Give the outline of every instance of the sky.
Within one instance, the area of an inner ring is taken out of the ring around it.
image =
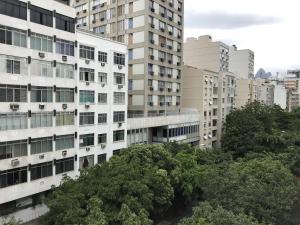
[[[255,72],[260,68],[266,69],[276,75],[276,72],[283,73],[290,69],[300,69],[300,0],[204,0],[185,0],[185,38],[190,37],[197,37],[203,35],[210,34],[214,41],[221,41],[229,45],[237,45],[238,49],[252,49],[255,53]]]

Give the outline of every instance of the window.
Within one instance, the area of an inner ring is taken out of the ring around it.
[[[83,46],[85,45],[80,45],[80,58],[88,59],[90,60],[94,60],[94,53],[95,51],[93,47]]]
[[[56,145],[55,150],[63,150],[70,149],[74,148],[74,136],[72,133],[71,135],[67,135],[59,136],[56,137]]]
[[[115,142],[124,141],[124,137],[125,139],[124,134],[125,133],[124,130],[120,130],[118,131],[114,131],[113,134],[113,141]]]
[[[73,103],[74,101],[74,89],[70,88],[57,88],[56,91],[56,102],[64,102]]]
[[[20,74],[21,71],[20,70],[21,62],[17,60],[7,59],[6,62],[6,72],[12,74]]]
[[[40,113],[32,113],[31,118],[31,128],[47,127],[51,127],[53,122],[52,123],[53,113],[51,112],[44,112]]]
[[[74,42],[69,41],[60,39],[57,39],[56,42],[56,53],[64,55],[74,56]]]
[[[87,112],[85,113],[80,113],[80,123],[78,124],[83,125],[94,125],[95,122],[94,119],[95,121],[94,116],[94,112]]]
[[[53,38],[48,36],[38,34],[34,33],[32,33],[30,37],[30,48],[33,49],[40,51],[51,52],[53,52]]]
[[[31,155],[44,153],[49,152],[51,152],[53,150],[52,137],[47,137],[43,138],[33,139],[31,142]]]
[[[0,102],[27,102],[27,86],[11,85],[0,85]]]
[[[70,157],[72,158],[60,159],[62,160],[56,160],[55,165],[56,174],[59,174],[71,171],[75,170],[74,169],[74,157]]]
[[[43,87],[33,86],[31,90],[31,102],[52,102],[53,100],[53,88],[51,87]]]
[[[88,156],[84,156],[79,158],[79,169],[83,169],[88,168],[94,165],[94,155],[90,155]]]
[[[56,117],[56,126],[67,126],[74,125],[74,112],[57,112]]]
[[[98,124],[106,124],[107,122],[107,114],[98,114]]]
[[[56,13],[55,15],[56,19],[56,27],[57,29],[73,33],[75,33],[75,20],[72,18]]]
[[[121,105],[125,104],[125,93],[123,92],[114,92],[114,104]]]
[[[98,75],[98,82],[101,84],[107,84],[107,73],[99,72]]]
[[[0,24],[0,43],[22,47],[26,48],[27,46],[27,31],[16,29],[10,27],[2,26]]]
[[[30,21],[36,23],[47,26],[52,27],[53,27],[53,12],[50,11],[33,5],[30,5]]]
[[[80,81],[90,82],[94,82],[95,81],[94,76],[94,69],[84,68],[80,68]]]
[[[125,54],[117,53],[115,51],[114,56],[114,64],[123,65],[125,65]]]
[[[24,167],[15,169],[3,171],[0,172],[0,188],[4,188],[10,186],[19,184],[28,182],[27,181],[27,167]]]
[[[23,2],[21,2],[17,0],[0,0],[0,14],[1,14],[17,18],[25,20],[27,20],[27,4]]]
[[[1,142],[0,145],[0,160],[3,159],[14,158],[16,157],[27,156],[27,140],[20,140],[16,141],[6,142]]]
[[[80,103],[94,103],[95,101],[95,95],[94,91],[80,90]]]
[[[107,93],[98,93],[98,103],[101,104],[107,104]]]
[[[74,79],[74,70],[75,70],[73,65],[64,64],[60,63],[57,63],[56,66],[56,77],[60,78],[73,79]]]
[[[103,144],[107,143],[107,134],[98,134],[98,144]]]
[[[27,129],[28,120],[27,115],[27,113],[1,113],[0,116],[0,130],[12,130],[23,129]]]
[[[94,134],[86,134],[84,135],[80,135],[80,147],[82,147],[93,146],[94,144]]]
[[[27,59],[25,58],[16,57],[7,55],[1,55],[0,53],[0,71],[1,73],[5,73],[17,75],[23,74],[21,75],[27,75]]]
[[[116,111],[115,113],[114,111],[113,120],[114,123],[125,122],[125,112],[123,111]]]
[[[36,76],[49,77],[53,77],[53,69],[52,62],[45,61],[39,60],[32,60],[31,65],[31,75]]]
[[[125,85],[125,74],[121,73],[114,73],[114,83],[118,85]]]
[[[107,63],[107,54],[108,53],[99,51],[98,54],[98,61],[101,62]]]
[[[107,158],[107,154],[102,154],[98,155],[97,159],[98,157],[98,164],[104,164],[102,163],[106,162]]]
[[[93,30],[95,33],[101,34],[105,34],[106,32],[106,30],[107,26],[105,25],[101,25],[103,26],[94,27]]]
[[[53,174],[53,167],[52,162],[47,162],[45,163],[33,165],[31,167],[31,181],[39,179],[46,177],[52,176]]]

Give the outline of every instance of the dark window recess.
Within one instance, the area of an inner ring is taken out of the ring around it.
[[[56,28],[62,30],[67,31],[73,33],[75,33],[75,19],[59,14],[57,14],[55,15],[56,19]]]
[[[72,158],[61,159],[63,160],[57,160],[55,163],[56,174],[59,174],[71,171],[75,170],[74,169],[74,157],[70,157]]]
[[[98,155],[98,164],[103,164],[105,161],[106,163],[107,155],[108,154],[102,154]]]
[[[0,188],[4,188],[10,186],[19,184],[27,182],[27,167],[23,167],[15,169],[3,171],[0,172]]]
[[[30,5],[30,21],[36,23],[47,26],[52,27],[53,27],[53,14],[51,11],[44,9],[41,8],[33,5]]]
[[[48,177],[53,175],[52,164],[52,162],[48,162],[46,163],[45,163],[34,165],[31,166],[31,180],[36,180],[41,178]]]
[[[0,0],[0,14],[1,14],[17,18],[25,20],[27,20],[27,5],[26,3],[15,0]]]

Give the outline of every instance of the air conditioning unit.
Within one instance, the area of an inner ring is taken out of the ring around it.
[[[155,72],[151,71],[150,70],[149,75],[153,76],[155,74],[153,73]]]
[[[161,32],[165,32],[165,29],[164,28],[160,28]]]
[[[39,155],[39,159],[44,159],[45,157],[45,155],[43,154],[41,155]]]
[[[101,66],[104,67],[105,65],[104,61],[103,63],[102,61]]]
[[[171,50],[172,50],[173,47],[169,45],[168,44],[168,49]]]
[[[151,39],[153,40],[150,40],[151,45],[152,44],[155,44],[155,40]]]
[[[206,140],[209,138],[206,136],[204,136],[203,139]]]
[[[106,6],[105,5],[105,3],[103,3],[99,6],[102,7]]]
[[[209,137],[207,138],[212,139],[212,135],[211,134],[207,136]]]
[[[181,65],[180,62],[177,62],[177,66],[180,66]]]
[[[77,12],[76,15],[78,16],[80,13],[81,12]]]
[[[104,21],[106,19],[104,18],[100,18],[100,21]]]
[[[87,23],[84,23],[81,25],[86,26],[87,26]]]
[[[106,148],[106,144],[101,144],[101,148],[103,149]]]
[[[176,106],[179,106],[181,104],[178,102],[177,101]]]
[[[68,107],[68,105],[66,104],[62,104],[62,107],[65,111]]]
[[[66,62],[67,60],[67,56],[62,56],[62,61]]]
[[[169,4],[170,7],[173,7],[174,5],[171,1]]]
[[[90,82],[88,81],[86,81],[86,85],[89,86],[90,84]]]
[[[92,10],[95,10],[96,8],[96,6],[94,6],[93,5]]]
[[[101,83],[101,86],[104,87],[105,87],[105,83]]]
[[[162,87],[158,90],[163,91],[164,91],[164,87],[163,89]]]
[[[39,104],[39,109],[43,110],[44,108],[45,110],[45,104]]]
[[[153,24],[151,24],[151,28],[155,28],[155,25]]]
[[[171,22],[173,19],[173,17],[168,17],[168,18]]]
[[[92,23],[95,24],[96,22],[96,20],[92,20]]]
[[[91,150],[90,147],[87,147],[86,150],[88,152]]]
[[[153,60],[154,60],[154,56],[152,55],[150,55],[150,59]]]
[[[122,89],[123,87],[123,85],[118,85],[118,89]]]
[[[160,76],[163,77],[164,75],[164,73],[160,73]]]
[[[181,91],[178,89],[176,89],[176,92],[179,93]]]
[[[165,14],[163,13],[161,13],[161,17],[165,17]]]
[[[172,92],[172,88],[168,88],[168,92]]]
[[[162,102],[160,102],[160,106],[163,106],[165,104]]]
[[[150,8],[151,12],[155,12],[155,9],[152,7]]]
[[[172,74],[168,74],[168,78],[172,78]]]
[[[151,85],[150,90],[151,91],[155,90],[154,89]]]
[[[171,102],[168,102],[167,105],[170,106],[171,106]]]
[[[182,24],[179,20],[178,23],[178,25],[181,25]]]
[[[89,60],[85,60],[85,63],[88,64],[91,62]]]
[[[169,35],[173,35],[173,32],[171,31],[169,31]]]
[[[14,167],[19,165],[20,163],[21,162],[17,159],[13,159],[15,160],[11,160],[11,166],[13,166]]]
[[[120,121],[118,124],[119,129],[122,125],[122,123]]]
[[[171,64],[174,62],[172,60],[168,60],[168,63]]]
[[[45,53],[41,52],[38,53],[38,54],[40,58],[44,58],[45,57]]]
[[[10,104],[10,108],[12,111],[16,111],[19,110],[20,107],[19,104]]]
[[[178,79],[180,79],[182,77],[178,75],[177,78]]]
[[[63,157],[67,156],[67,151],[62,151],[62,155]]]
[[[154,105],[153,102],[149,102],[149,105],[152,106]]]
[[[85,108],[87,109],[90,108],[90,104],[85,104]]]
[[[164,62],[164,58],[160,58],[160,61],[163,62]]]
[[[181,52],[181,49],[177,49],[177,52]]]
[[[177,38],[180,39],[181,39],[181,35],[178,35]]]
[[[178,7],[178,11],[181,12],[182,10],[182,8],[180,7]]]
[[[124,67],[122,65],[118,65],[118,69],[122,70],[121,69]]]
[[[164,48],[165,46],[165,44],[163,43],[161,43],[161,47]]]

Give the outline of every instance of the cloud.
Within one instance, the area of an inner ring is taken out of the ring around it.
[[[184,14],[186,15],[185,24],[186,28],[190,28],[221,29],[235,29],[242,28],[259,25],[273,24],[281,21],[281,19],[277,17],[269,16],[264,16],[252,14],[246,14],[230,13],[223,11],[213,11],[206,13],[199,12],[193,11],[188,11]]]

